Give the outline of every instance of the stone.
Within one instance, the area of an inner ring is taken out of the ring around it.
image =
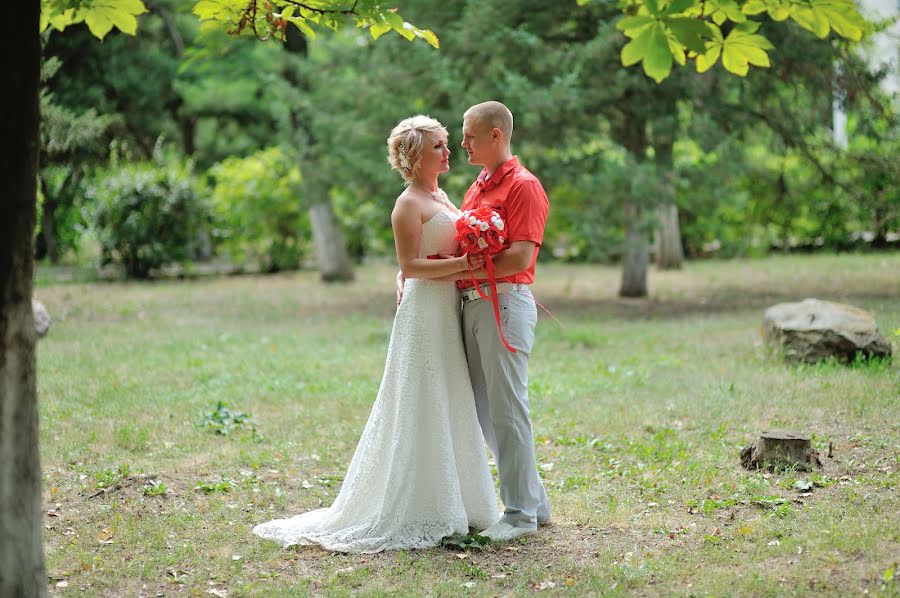
[[[763,432],[756,442],[740,451],[741,465],[748,469],[758,469],[793,468],[805,471],[810,471],[822,466],[818,453],[811,447],[811,436],[794,431],[774,429]]]
[[[800,302],[782,303],[772,306],[765,311],[762,326],[762,335],[769,346],[781,352],[788,361],[813,363],[832,357],[843,363],[852,362],[859,354],[868,359],[873,357],[888,358],[892,356],[891,343],[879,331],[872,313],[850,305],[812,299],[806,299]]]
[[[45,336],[50,328],[51,318],[49,313],[45,305],[32,297],[32,307],[34,324],[35,330],[39,338]]]

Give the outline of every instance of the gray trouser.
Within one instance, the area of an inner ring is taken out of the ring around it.
[[[491,302],[483,300],[463,301],[463,336],[479,422],[485,439],[495,459],[500,481],[500,493],[505,509],[502,522],[522,527],[533,527],[550,519],[550,509],[546,493],[537,471],[533,435],[529,412],[527,373],[528,358],[532,350],[537,316],[536,307],[530,289],[525,288],[498,293],[503,333],[510,345],[517,349],[517,353],[508,352],[500,339]]]

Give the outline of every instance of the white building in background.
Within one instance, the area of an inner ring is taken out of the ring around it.
[[[877,22],[894,18],[895,22],[887,29],[874,35],[864,43],[860,51],[865,55],[874,68],[887,68],[887,74],[881,84],[882,89],[897,101],[900,96],[900,0],[857,0],[861,12],[869,21]],[[835,98],[833,106],[833,134],[835,143],[841,147],[846,147],[848,139],[846,130],[847,118],[840,105],[840,98]]]

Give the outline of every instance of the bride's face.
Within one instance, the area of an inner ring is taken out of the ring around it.
[[[421,160],[419,167],[419,171],[421,175],[426,176],[433,174],[440,174],[448,171],[450,167],[449,162],[450,151],[447,144],[447,136],[440,133],[426,131],[424,135]]]

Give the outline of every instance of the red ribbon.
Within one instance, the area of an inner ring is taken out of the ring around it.
[[[482,299],[491,301],[492,302],[495,319],[500,337],[507,350],[513,353],[517,353],[517,350],[510,345],[503,334],[499,308],[498,294],[494,266],[489,253],[485,252],[485,262],[491,293],[490,297],[486,296],[474,276],[474,271],[470,268],[473,283],[476,290]]]

